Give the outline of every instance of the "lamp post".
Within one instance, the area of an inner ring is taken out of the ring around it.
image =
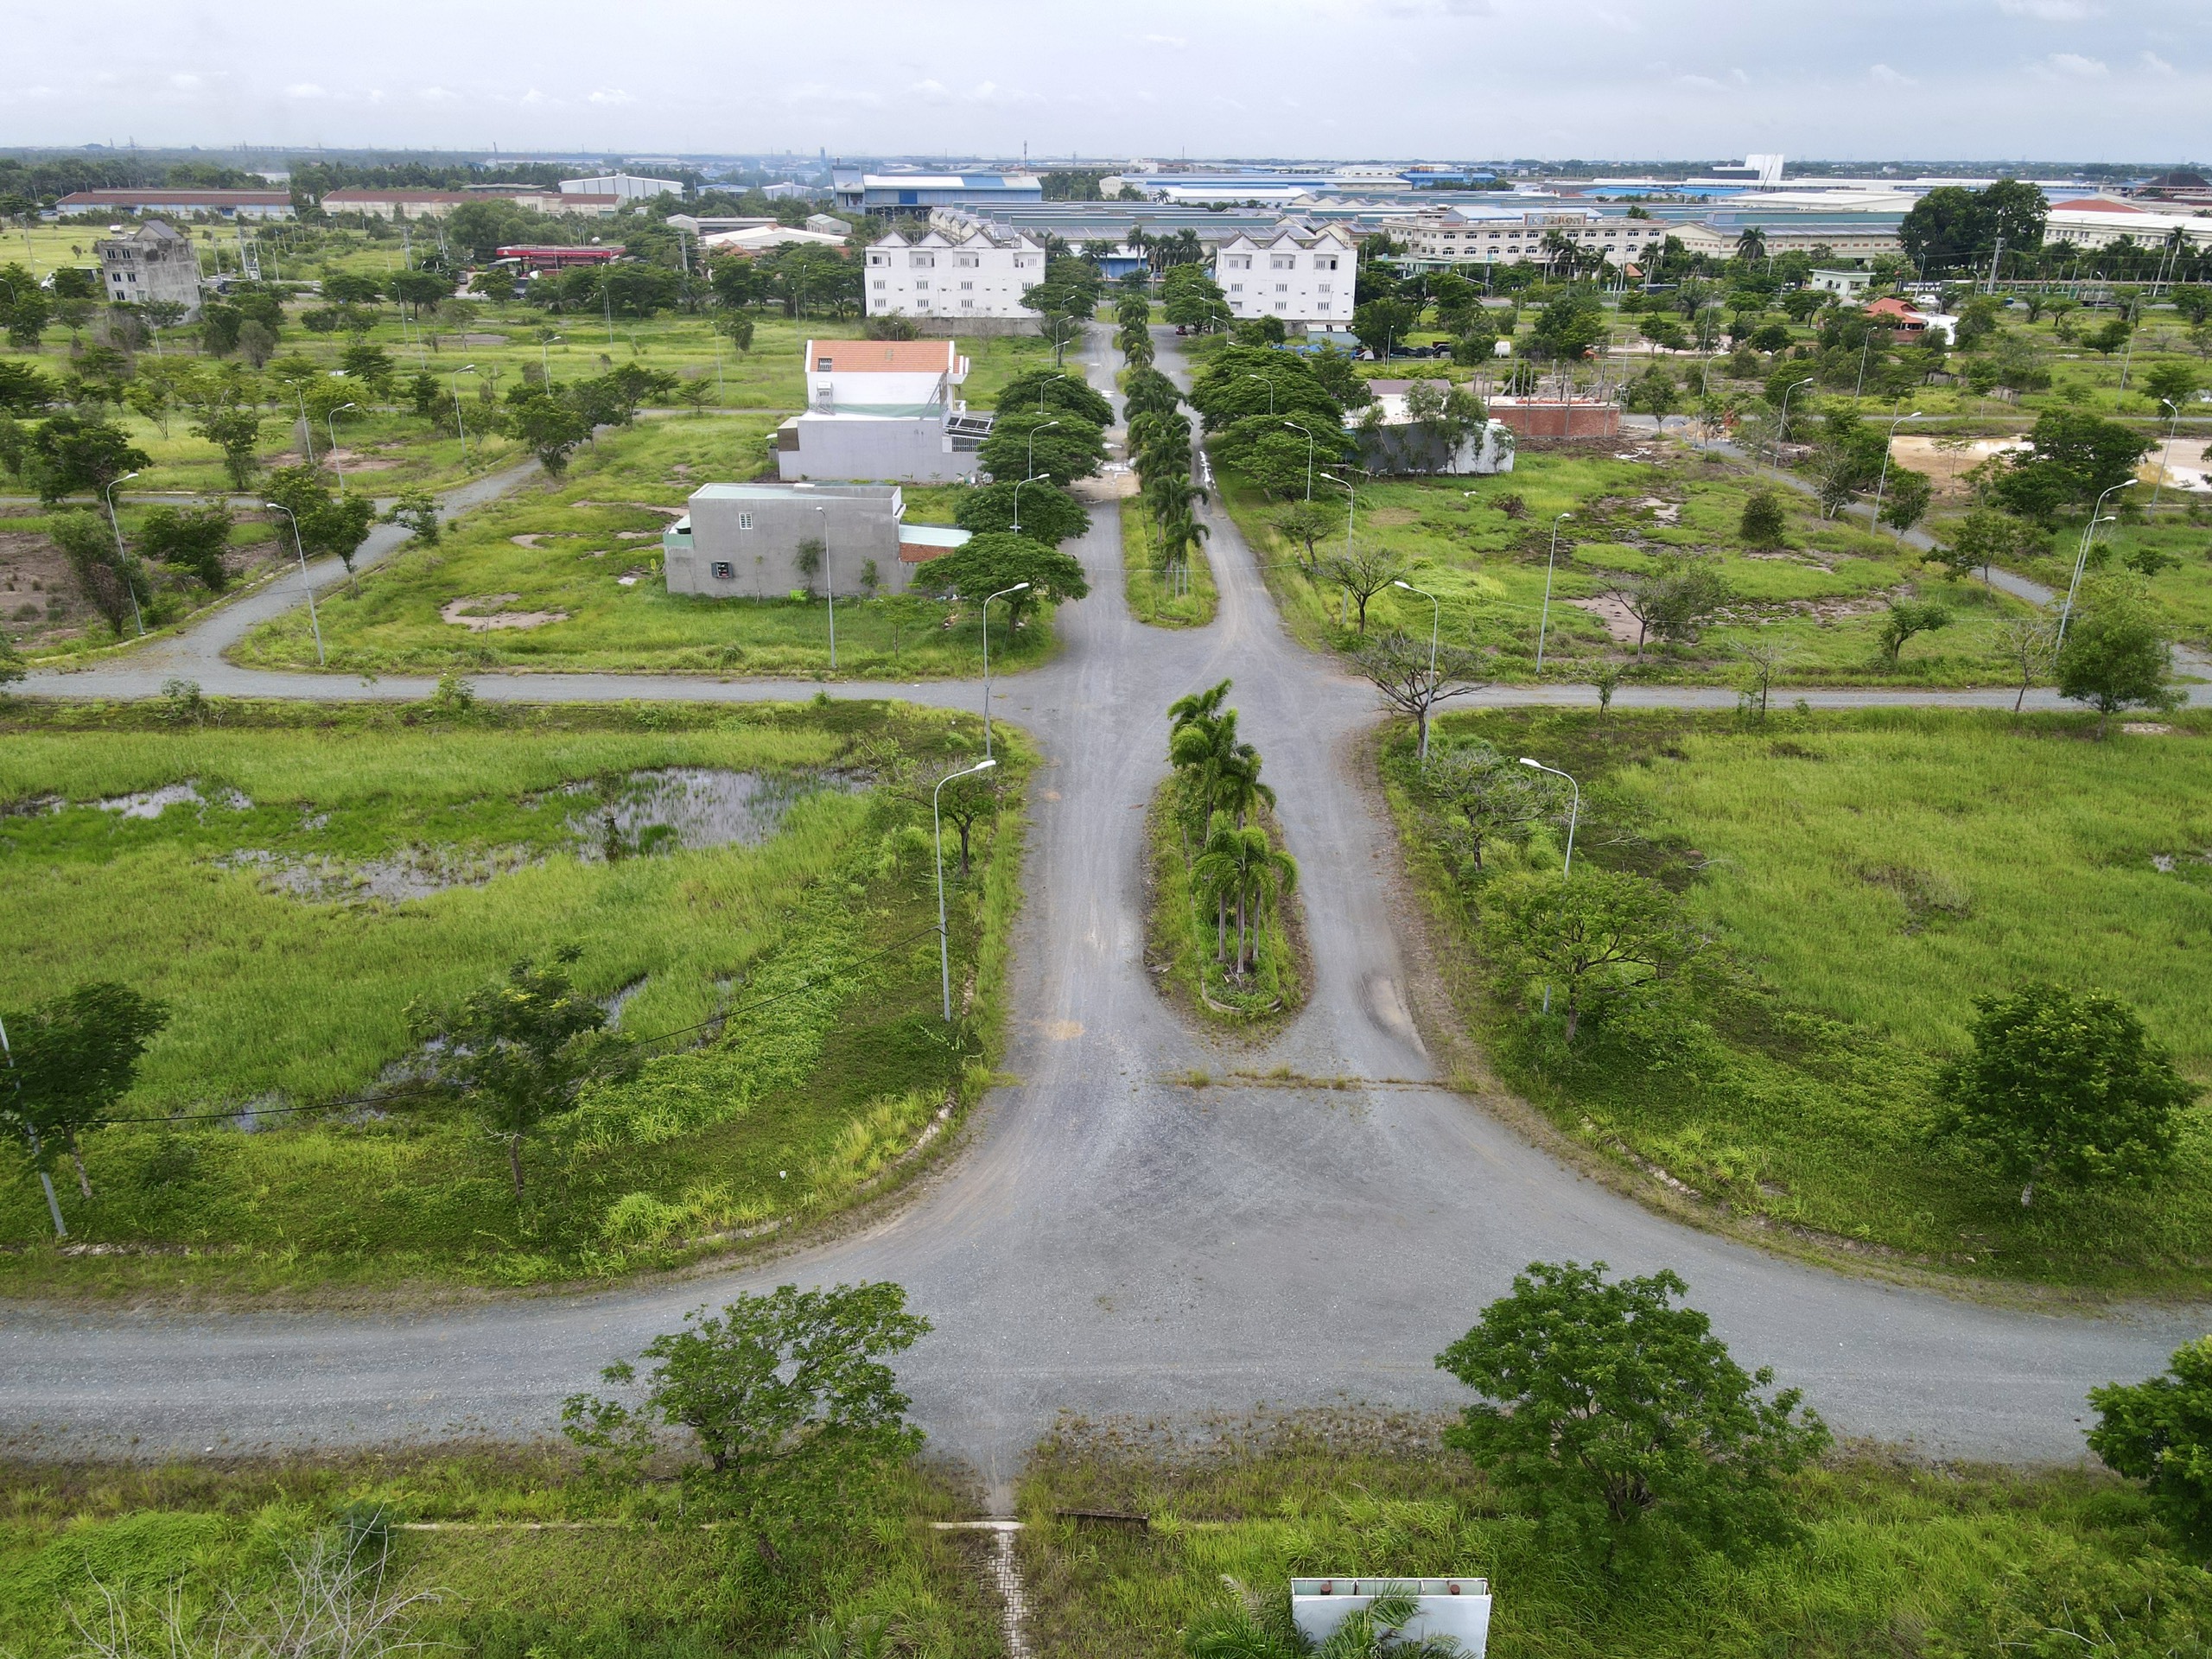
[[[2154,493],[2148,507],[2153,511],[2158,501],[2163,486],[2164,475],[2177,427],[2179,410],[2177,403],[2171,399],[2160,399],[2161,403],[2173,410],[2166,445],[2160,454],[2157,477],[2154,480]]]
[[[1430,687],[1433,693],[1435,681],[1439,637],[1440,630],[1440,601],[1433,593],[1416,588],[1402,579],[1394,579],[1394,587],[1431,598],[1433,609],[1431,649],[1428,666]],[[1425,765],[1428,752],[1429,722],[1425,716],[1421,722],[1419,760]]]
[[[988,594],[982,601],[981,608],[983,669],[983,726],[986,742],[986,759],[989,759],[993,753],[989,711],[990,678],[988,639],[988,611],[990,601],[994,599],[1027,590],[1032,584],[1025,581]]]
[[[346,483],[341,465],[338,459],[338,445],[334,431],[334,415],[350,410],[359,410],[356,403],[349,402],[327,412],[326,419],[327,428],[331,438],[330,459],[341,490],[341,494],[346,493]]]
[[[1562,870],[1563,880],[1570,874],[1574,836],[1579,818],[1579,785],[1572,776],[1563,771],[1546,766],[1532,758],[1522,757],[1519,763],[1535,770],[1567,779],[1573,792],[1571,799],[1570,819]]]
[[[45,1167],[41,1141],[35,1122],[21,1109],[21,1084],[5,1030],[3,1021],[0,1021],[0,1057],[4,1057],[14,1087],[12,1091],[16,1102],[16,1115],[25,1128],[57,1238],[66,1238],[67,1234],[49,1174]]]
[[[296,515],[288,507],[280,503],[264,502],[267,509],[283,512],[290,521],[295,533],[296,550],[317,649],[319,668],[327,666],[323,639],[321,634],[312,587],[309,582]]]
[[[1036,480],[1033,474],[1014,482],[1013,492],[1013,519],[1011,529],[1014,533],[1020,533],[1019,507],[1020,490],[1028,482]]]
[[[1285,420],[1281,423],[1285,427],[1299,430],[1308,438],[1309,450],[1305,499],[1310,503],[1312,499],[1315,445],[1314,435],[1309,429],[1295,422]]]
[[[449,377],[449,385],[456,412],[456,419],[461,447],[464,469],[468,466],[468,447],[461,403],[458,391],[457,382],[459,372],[477,372],[474,365],[467,365],[454,372]]]
[[[1540,614],[1540,633],[1535,661],[1535,672],[1541,676],[1548,628],[1548,604],[1552,588],[1559,525],[1560,522],[1572,517],[1571,512],[1562,512],[1555,517],[1553,525],[1547,565],[1547,576],[1542,606]]]
[[[1347,505],[1346,556],[1348,562],[1351,554],[1355,525],[1357,498],[1355,486],[1326,473],[1320,475],[1325,480],[1346,490],[1348,498]],[[1340,626],[1344,620],[1344,607],[1340,605]]]
[[[1027,477],[1034,478],[1033,451],[1034,439],[1039,431],[1057,426],[1062,423],[1057,418],[1039,423],[1030,430],[1027,438],[1027,461],[1025,470]]]
[[[1260,378],[1268,389],[1269,404],[1268,412],[1271,418],[1274,416],[1273,385],[1271,378],[1254,372],[1245,372],[1243,378]]]
[[[138,635],[143,639],[145,632],[133,582],[131,581],[112,494],[116,485],[138,476],[135,470],[111,480],[103,493],[110,512],[111,530],[116,545],[118,574],[130,599]]]
[[[563,338],[556,334],[541,334],[541,367],[545,384],[549,389],[551,385],[550,372],[550,342]],[[718,333],[718,390],[720,385],[721,337]]]
[[[941,810],[941,794],[945,784],[994,768],[997,762],[988,756],[975,766],[941,779],[932,795],[933,845],[935,849],[937,893],[938,905],[944,1021],[950,1025],[952,1017],[950,988],[949,942],[943,874]]]
[[[834,577],[827,535],[826,508],[817,505],[816,510],[820,517],[822,557],[822,566],[828,602],[828,614],[830,666],[834,673],[837,666],[835,627],[835,606]]]
[[[2100,494],[2083,532],[2053,648],[2055,653],[2062,649],[2096,525],[2104,521],[2100,516],[2107,498],[2116,491],[2135,486],[2139,480],[2130,478],[2111,486]]]
[[[1773,446],[1773,461],[1776,470],[1779,472],[1779,448],[1786,435],[1788,410],[1790,398],[1796,389],[1815,383],[1810,377],[1792,384],[1785,391]]]
[[[1920,411],[1915,411],[1910,414],[1894,417],[1890,426],[1888,438],[1885,442],[1885,457],[1878,482],[1878,491],[1872,511],[1875,528],[1878,528],[1879,517],[1891,456],[1897,426],[1904,419],[1919,417]],[[1901,525],[1897,531],[1897,539],[1901,544],[1903,531]]]

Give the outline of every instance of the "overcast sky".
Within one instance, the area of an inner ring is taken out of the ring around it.
[[[261,0],[5,0],[0,54],[0,144],[196,143],[747,152],[771,148],[855,153],[1141,156],[1719,158],[1758,150],[1819,158],[2202,159],[2212,148],[2212,4],[2206,0],[1126,0],[1077,10],[1037,0],[630,0],[339,3]]]

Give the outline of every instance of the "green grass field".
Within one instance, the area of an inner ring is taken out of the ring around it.
[[[1491,676],[1507,682],[1533,678],[1541,626],[1546,678],[1586,679],[1607,660],[1634,678],[1669,683],[1729,683],[1742,671],[1738,647],[1752,643],[1780,649],[1783,684],[2004,684],[1995,630],[2017,603],[1974,582],[1955,582],[1890,539],[1840,519],[1822,522],[1809,502],[1780,491],[1789,521],[1784,548],[1770,552],[1745,548],[1738,530],[1745,500],[1757,483],[1745,471],[1646,446],[1650,461],[1523,449],[1512,474],[1488,479],[1389,479],[1362,488],[1353,532],[1358,547],[1387,549],[1411,583],[1439,595],[1444,637],[1494,652]],[[1710,556],[1732,597],[1694,642],[1647,641],[1641,653],[1586,606],[1675,551]],[[1271,525],[1276,510],[1248,485],[1226,482],[1224,498],[1260,560],[1288,624],[1307,642],[1341,648],[1357,639],[1357,608],[1303,570],[1304,549],[1288,544]],[[1910,639],[1894,668],[1883,658],[1878,638],[1891,594],[1941,601],[1955,616],[1949,627]],[[1432,623],[1428,600],[1386,587],[1368,606],[1368,626],[1425,634]],[[1543,601],[1554,519],[1563,512],[1548,615]],[[1499,504],[1518,498],[1511,516]]]
[[[995,1043],[998,976],[1014,895],[1019,768],[958,895],[953,940],[979,1001],[952,1033],[940,1025],[930,842],[912,801],[861,784],[895,745],[915,755],[965,752],[973,722],[889,704],[439,712],[216,705],[209,724],[169,723],[162,709],[16,709],[0,747],[0,930],[19,944],[0,968],[0,1006],[12,1012],[87,978],[124,981],[171,1007],[113,1126],[86,1138],[92,1199],[60,1177],[73,1238],[119,1247],[113,1255],[57,1255],[24,1147],[11,1137],[0,1183],[1,1275],[18,1289],[270,1288],[409,1279],[525,1282],[668,1262],[713,1236],[836,1206],[880,1175],[948,1098],[967,1099]],[[635,1081],[603,1085],[529,1151],[531,1192],[519,1206],[505,1180],[502,1147],[449,1106],[394,1086],[414,1062],[408,1006],[442,1007],[562,944],[580,945],[579,988],[607,1000],[652,1058]],[[671,772],[699,774],[700,806],[640,797]]]
[[[396,1522],[386,1581],[404,1594],[432,1592],[410,1633],[429,1650],[475,1659],[763,1659],[791,1650],[813,1621],[876,1616],[896,1622],[902,1653],[941,1659],[1002,1654],[997,1600],[987,1586],[977,1535],[932,1530],[929,1522],[963,1510],[963,1495],[938,1477],[907,1471],[838,1530],[769,1563],[721,1531],[684,1522],[671,1494],[664,1525],[626,1516],[625,1499],[579,1478],[574,1460],[540,1451],[465,1451],[148,1466],[17,1464],[0,1471],[0,1648],[23,1659],[79,1659],[86,1651],[77,1625],[106,1634],[103,1589],[118,1596],[141,1644],[155,1635],[168,1586],[175,1584],[187,1618],[219,1611],[232,1594],[256,1617],[267,1591],[285,1578],[284,1560],[321,1533],[342,1538],[342,1517],[382,1511]]]
[[[772,592],[755,600],[714,601],[667,594],[661,577],[659,534],[693,490],[709,480],[757,475],[772,422],[768,416],[682,416],[642,422],[579,452],[563,480],[537,482],[454,524],[435,547],[410,546],[319,609],[330,668],[372,674],[470,668],[536,671],[635,670],[830,677],[830,605]],[[917,597],[842,595],[836,603],[837,677],[895,680],[976,674],[981,670],[982,625],[971,611]],[[305,609],[260,626],[235,651],[239,661],[264,666],[313,667],[317,657]],[[1009,638],[1001,626],[992,642],[994,665],[1014,670],[1041,659],[1053,649],[1049,613]],[[509,613],[560,620],[476,632],[444,613],[458,601],[454,615]],[[917,502],[916,519],[950,520],[954,490],[931,489]]]
[[[1488,996],[1475,937],[1481,885],[1456,862],[1452,833],[1427,804],[1405,740],[1393,739],[1384,761],[1410,863],[1446,931],[1462,1019],[1506,1080],[1604,1157],[1667,1172],[1697,1191],[1699,1212],[1721,1221],[1943,1272],[2116,1293],[2202,1294],[2212,1255],[2212,1126],[2201,1107],[2188,1116],[2174,1168],[2152,1188],[2048,1192],[2024,1211],[2017,1192],[1929,1138],[1935,1065],[1965,1046],[1974,997],[2039,977],[2101,988],[2131,1001],[2198,1086],[2212,1084],[2212,1047],[2202,1017],[2212,933],[2212,779],[2202,753],[2212,724],[2177,718],[2167,734],[2092,738],[2093,720],[1923,711],[1778,717],[1760,727],[1717,716],[1498,711],[1446,720],[1445,742],[1479,739],[1569,770],[1586,791],[1575,858],[1651,873],[1675,887],[1720,944],[1719,973],[1661,1033],[1592,1035],[1567,1050],[1544,1022],[1521,1018]],[[1524,852],[1492,849],[1485,865],[1555,867],[1557,831],[1544,830]]]
[[[1493,1659],[1739,1659],[1801,1656],[2186,1651],[2212,1622],[2212,1588],[2136,1491],[2101,1473],[1916,1466],[1867,1451],[1794,1479],[1790,1498],[1809,1535],[1800,1544],[1737,1560],[1707,1555],[1614,1579],[1545,1541],[1531,1522],[1510,1510],[1467,1458],[1438,1445],[1436,1421],[1346,1414],[1211,1425],[1179,1440],[1153,1427],[1071,1425],[1039,1447],[1020,1491],[1020,1545],[1037,1650],[1071,1659],[1175,1659],[1181,1629],[1234,1601],[1226,1577],[1253,1591],[1286,1596],[1292,1574],[1484,1575],[1495,1598],[1488,1651]],[[2117,1631],[2141,1646],[2037,1646],[2035,1631],[2063,1623],[2081,1629],[2123,1608],[2135,1619]],[[1147,1515],[1149,1530],[1058,1518],[1075,1510]]]

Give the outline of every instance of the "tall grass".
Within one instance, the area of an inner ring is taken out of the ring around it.
[[[2100,1584],[2140,1619],[2139,1591],[2183,1631],[2212,1621],[2212,1587],[2183,1560],[2139,1494],[2096,1474],[1920,1467],[1856,1452],[1794,1481],[1794,1503],[1809,1533],[1804,1542],[1737,1561],[1713,1555],[1666,1562],[1617,1579],[1549,1543],[1503,1501],[1466,1459],[1438,1446],[1434,1422],[1342,1416],[1235,1424],[1185,1439],[1074,1425],[1039,1446],[1021,1485],[1022,1557],[1042,1649],[1076,1659],[1167,1659],[1180,1653],[1179,1630],[1232,1598],[1224,1577],[1262,1593],[1285,1594],[1290,1575],[1484,1575],[1496,1599],[1489,1650],[1494,1658],[1766,1659],[1766,1656],[2000,1652],[1999,1637],[2059,1621],[2066,1597],[2075,1621],[2108,1610],[2083,1591]],[[1132,1511],[1154,1518],[1148,1532],[1055,1518],[1072,1509]],[[2164,1606],[2167,1582],[2178,1582],[2182,1605]]]
[[[1189,551],[1188,593],[1173,593],[1159,567],[1159,551],[1147,511],[1140,497],[1131,496],[1120,502],[1118,512],[1123,568],[1125,600],[1132,615],[1151,625],[1171,627],[1203,626],[1212,621],[1217,605],[1217,592],[1205,543],[1198,543]]]
[[[1446,720],[1440,742],[1478,738],[1570,770],[1585,789],[1576,858],[1641,871],[1676,887],[1717,947],[1662,1018],[1600,1025],[1568,1046],[1556,1020],[1492,996],[1480,953],[1481,878],[1454,851],[1454,830],[1425,794],[1408,740],[1385,744],[1382,764],[1412,874],[1453,946],[1444,954],[1460,1017],[1503,1077],[1656,1202],[1770,1239],[1969,1275],[2122,1293],[2202,1294],[2212,1249],[2212,1122],[2202,1107],[2185,1115],[2173,1165],[2150,1185],[2044,1191],[2031,1210],[1975,1160],[1934,1137],[1936,1067],[1965,1046],[1974,997],[2038,977],[2100,986],[2131,1000],[2200,1084],[2212,1067],[2203,1021],[2212,849],[2212,778],[2199,757],[2207,723],[2182,718],[2170,735],[2093,740],[2087,718],[1930,711],[1865,711],[1740,726],[1730,716],[1498,711]],[[1541,838],[1528,857],[1556,860],[1556,843]],[[1491,868],[1521,861],[1504,849],[1485,855]]]
[[[939,1029],[928,843],[909,804],[872,791],[802,794],[766,842],[600,861],[580,856],[574,821],[630,770],[678,766],[779,771],[859,764],[892,741],[914,751],[964,750],[971,721],[924,711],[831,706],[734,710],[486,711],[486,729],[425,729],[409,710],[340,710],[302,729],[293,715],[219,708],[224,728],[157,732],[143,709],[102,728],[82,710],[29,711],[0,750],[0,800],[77,803],[0,819],[0,931],[22,944],[0,964],[0,1008],[16,1010],[89,977],[130,982],[172,1008],[113,1127],[88,1141],[94,1198],[66,1195],[73,1235],[154,1254],[60,1259],[41,1249],[9,1255],[6,1271],[22,1286],[160,1277],[159,1252],[188,1247],[213,1255],[186,1276],[238,1286],[432,1275],[531,1281],[661,1262],[735,1230],[835,1207],[878,1183],[942,1103],[970,1098],[1003,1010],[996,993],[949,1037]],[[620,1028],[655,1043],[635,1080],[601,1086],[531,1152],[532,1194],[522,1207],[500,1193],[494,1147],[454,1109],[399,1094],[364,1113],[353,1106],[413,1063],[409,1006],[448,1004],[522,960],[576,943],[578,985],[595,996],[626,991]],[[426,850],[482,856],[486,879],[401,903],[314,903],[269,884],[257,855],[352,862]],[[976,835],[977,874],[956,888],[951,944],[964,966],[983,956],[995,987],[1017,886],[996,849],[1019,844],[1021,740],[1010,731],[1007,805]],[[48,1230],[22,1149],[0,1151],[0,1238],[32,1245]],[[207,802],[135,820],[84,804],[189,780]]]

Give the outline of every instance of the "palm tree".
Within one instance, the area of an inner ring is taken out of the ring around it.
[[[1227,956],[1226,911],[1233,905],[1236,914],[1236,944],[1230,971],[1249,975],[1255,966],[1259,932],[1267,911],[1281,893],[1294,887],[1299,870],[1294,858],[1275,847],[1263,826],[1239,824],[1225,809],[1214,813],[1205,843],[1191,870],[1198,890],[1215,899],[1217,921],[1217,962]]]
[[[1207,491],[1192,484],[1186,472],[1162,471],[1144,482],[1145,499],[1156,521],[1163,523],[1169,519],[1192,517],[1196,502],[1211,499]]]
[[[1161,522],[1159,528],[1164,575],[1177,572],[1187,566],[1190,553],[1196,545],[1210,537],[1210,528],[1186,513]]]
[[[1767,249],[1764,229],[1753,224],[1744,227],[1738,238],[1735,250],[1736,258],[1746,264],[1756,263],[1767,257]]]

